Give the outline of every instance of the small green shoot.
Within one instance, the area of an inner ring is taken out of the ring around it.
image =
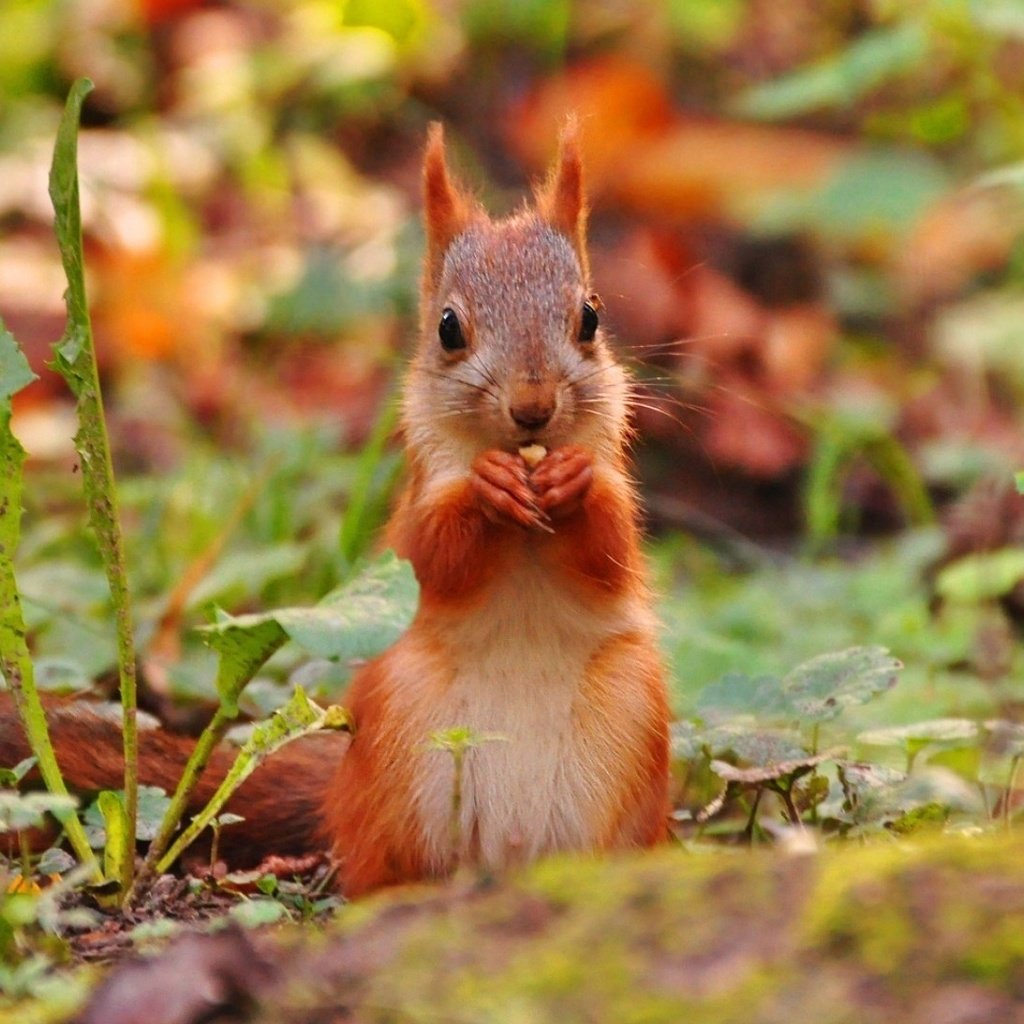
[[[218,859],[220,834],[222,829],[245,821],[243,816],[229,812],[225,812],[213,818],[210,823],[212,837],[210,851],[210,868],[212,873]]]
[[[485,743],[499,741],[506,741],[506,737],[497,734],[479,733],[467,726],[458,726],[435,732],[429,737],[427,750],[447,752],[451,756],[454,770],[450,825],[450,834],[454,865],[455,869],[459,867],[463,849],[461,819],[465,758],[467,753]]]

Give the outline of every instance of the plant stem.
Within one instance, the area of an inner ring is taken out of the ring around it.
[[[26,640],[26,630],[13,563],[14,554],[19,542],[22,504],[24,450],[10,428],[11,395],[34,378],[17,343],[0,320],[0,342],[3,346],[3,361],[7,375],[0,392],[0,671],[10,692],[44,782],[50,792],[69,797],[52,745],[41,700],[35,684],[34,670]],[[60,818],[77,857],[95,879],[101,879],[100,868],[80,822],[73,811]]]
[[[754,833],[756,825],[756,819],[760,803],[764,790],[760,786],[756,791],[755,795],[744,831],[748,844],[753,846]]]
[[[1005,827],[1009,829],[1011,822],[1010,808],[1012,795],[1016,787],[1016,780],[1021,759],[1021,755],[1015,755],[1011,761],[1011,766],[1009,775],[1005,789],[1003,801],[1003,814]]]
[[[187,807],[189,799],[214,750],[235,716],[226,712],[223,707],[219,707],[200,736],[187,762],[158,831],[150,846],[130,897],[134,897],[143,883],[149,879],[155,871],[177,828]]]
[[[460,867],[462,851],[462,839],[461,816],[463,780],[464,756],[465,752],[461,747],[456,747],[452,751],[454,773],[451,812],[450,831],[454,864],[452,868],[456,870]]]
[[[82,105],[93,83],[79,78],[72,86],[57,136],[48,186],[55,213],[55,229],[68,286],[65,296],[68,316],[64,336],[54,347],[54,366],[65,379],[76,398],[79,428],[74,441],[79,452],[90,523],[96,536],[115,611],[125,771],[124,794],[127,825],[117,861],[121,866],[122,897],[132,888],[137,814],[137,773],[136,664],[130,599],[111,454],[104,413],[88,304],[85,291],[77,161],[77,139]]]
[[[780,784],[776,784],[771,787],[782,798],[790,824],[799,829],[805,828],[800,815],[793,799],[792,792],[796,783],[796,779],[791,779],[788,786],[784,786]]]

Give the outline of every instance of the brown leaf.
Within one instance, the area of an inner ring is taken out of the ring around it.
[[[794,774],[805,774],[818,765],[835,757],[834,751],[799,759],[779,762],[767,765],[747,768],[739,768],[727,762],[713,759],[710,764],[711,769],[721,778],[727,782],[735,782],[740,784],[755,785],[785,778]]]

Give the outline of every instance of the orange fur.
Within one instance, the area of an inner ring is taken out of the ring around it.
[[[494,552],[494,528],[480,513],[467,483],[452,485],[440,500],[430,502],[417,493],[414,485],[410,487],[408,498],[396,509],[388,528],[388,542],[399,555],[412,563],[425,601],[457,601],[470,596],[479,590],[500,567],[501,552]]]
[[[665,838],[668,807],[668,711],[639,540],[637,503],[626,473],[627,380],[600,331],[586,338],[582,325],[589,288],[582,169],[574,127],[564,133],[558,160],[531,208],[503,221],[490,221],[448,173],[441,127],[432,127],[424,160],[425,252],[420,340],[406,384],[404,434],[411,471],[388,528],[388,542],[413,565],[422,593],[414,623],[395,645],[356,674],[346,700],[356,727],[352,740],[330,747],[299,742],[257,771],[232,805],[248,822],[224,831],[250,859],[262,844],[275,851],[313,845],[337,857],[341,890],[353,897],[389,884],[444,876],[462,862],[497,869],[558,850],[614,850],[654,844]],[[78,785],[115,786],[121,758],[107,726],[57,713],[55,741],[70,778]],[[169,786],[181,768],[188,742],[160,735],[143,738],[144,778]],[[431,746],[431,736],[463,725],[479,737],[465,755],[458,818],[453,820],[454,765],[450,754]],[[548,454],[531,470],[517,453],[527,444],[539,444]],[[202,799],[225,769],[227,755],[218,754],[203,784]],[[0,726],[0,760],[12,761],[20,748]],[[438,320],[456,316],[460,332],[443,345]],[[288,848],[277,828],[295,831]]]

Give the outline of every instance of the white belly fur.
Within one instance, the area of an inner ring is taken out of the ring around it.
[[[622,631],[629,609],[617,608],[614,615],[597,616],[581,604],[552,589],[541,570],[526,563],[513,577],[506,579],[485,608],[445,623],[444,636],[451,639],[444,660],[455,667],[450,679],[416,717],[429,723],[414,755],[429,758],[431,770],[419,772],[413,801],[434,862],[439,868],[451,863],[454,771],[451,753],[423,748],[431,732],[460,727],[501,738],[485,740],[466,754],[462,776],[459,859],[494,868],[532,859],[545,852],[594,847],[603,821],[597,806],[609,782],[594,765],[614,763],[614,751],[601,758],[595,748],[623,742],[622,722],[611,723],[598,737],[572,726],[580,701],[579,687],[588,662],[606,641]],[[634,628],[646,631],[651,627],[645,608],[636,608]]]

